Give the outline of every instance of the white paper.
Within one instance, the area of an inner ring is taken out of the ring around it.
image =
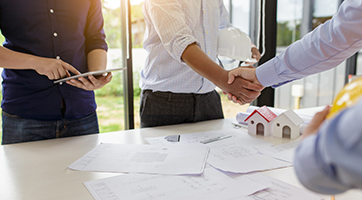
[[[209,148],[205,146],[163,146],[143,145],[121,144],[100,144],[92,150],[69,166],[70,169],[84,171],[122,172],[154,173],[157,174],[170,174],[174,175],[183,174],[201,174],[204,169],[209,151]]]
[[[295,140],[293,141],[279,145],[269,146],[256,146],[259,152],[265,155],[268,155],[275,158],[291,163],[293,163],[294,155],[296,147],[299,145],[300,141],[299,140]]]
[[[256,182],[265,184],[270,185],[268,189],[258,192],[247,197],[240,198],[236,198],[233,200],[320,200],[324,199],[324,198],[307,190],[299,188],[289,184],[259,173],[255,173],[249,175],[241,176],[231,175],[230,177],[237,181],[241,178],[246,179],[244,178],[249,178]]]
[[[216,168],[226,172],[241,173],[247,173],[274,169],[291,166],[293,164],[279,160],[266,155],[260,154],[254,147],[250,146],[234,145],[235,146],[214,147],[210,148],[210,153],[207,162],[209,164]]]
[[[257,183],[249,178],[243,177],[239,177],[237,181],[210,167],[205,169],[204,175],[198,176],[173,176],[129,174],[103,179],[85,182],[84,183],[87,188],[96,200],[119,200],[123,199],[132,200],[186,200],[199,200],[203,199],[212,200],[218,200],[239,199],[245,196],[267,188],[266,185]]]
[[[185,145],[189,145],[191,144],[200,146],[204,145],[210,147],[210,153],[207,162],[214,167],[226,172],[241,173],[248,173],[258,171],[260,171],[292,166],[292,163],[285,162],[266,155],[260,154],[255,147],[261,147],[265,148],[272,147],[273,144],[261,139],[255,137],[248,134],[247,130],[237,129],[230,129],[228,130],[221,130],[186,134],[180,135],[180,142],[167,142],[163,137],[153,138],[146,138],[147,141],[152,144],[162,144]],[[202,141],[212,138],[225,135],[229,135],[233,137],[206,144],[199,143]],[[263,160],[263,162],[259,161]]]
[[[229,128],[231,129],[202,132],[184,134],[180,135],[180,142],[169,142],[163,137],[158,137],[144,138],[148,143],[154,145],[199,145],[216,146],[221,145],[225,146],[235,144],[235,143],[240,144],[240,142],[244,144],[254,145],[258,145],[268,143],[265,140],[257,138],[248,134],[247,131],[248,130]],[[232,137],[205,144],[200,142],[221,136],[230,136]],[[271,143],[268,144],[272,145]]]

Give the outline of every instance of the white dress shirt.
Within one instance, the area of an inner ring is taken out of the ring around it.
[[[316,192],[328,194],[340,193],[353,188],[357,188],[362,189],[362,100],[359,103],[345,110],[332,119],[325,121],[320,128],[317,135],[310,136],[303,140],[297,149],[294,160],[294,165],[296,173],[299,179],[304,186]],[[282,53],[256,69],[256,74],[259,81],[265,86],[275,86],[316,73],[335,67],[362,48],[362,0],[346,0],[341,5],[339,10],[333,18],[318,27],[300,40],[291,45]]]
[[[144,67],[141,72],[140,85],[142,90],[148,89],[154,91],[168,91],[176,93],[205,93],[210,92],[215,89],[215,85],[195,72],[181,60],[181,56],[188,45],[195,43],[213,60],[217,63],[217,37],[219,29],[229,26],[229,15],[225,8],[222,0],[145,0],[143,11],[146,24],[146,29],[144,47],[148,52]]]

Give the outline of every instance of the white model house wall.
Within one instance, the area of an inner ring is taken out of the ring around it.
[[[293,110],[288,110],[277,117],[271,122],[272,132],[273,136],[276,137],[283,138],[285,133],[286,135],[287,133],[288,138],[293,139],[297,138],[300,134],[300,126],[303,122],[303,118],[302,120]]]
[[[256,112],[247,120],[248,126],[248,133],[253,135],[257,135],[259,130],[259,133],[263,133],[265,135],[263,136],[268,136],[272,135],[270,125],[271,127],[271,123],[269,122],[264,118],[257,112]]]

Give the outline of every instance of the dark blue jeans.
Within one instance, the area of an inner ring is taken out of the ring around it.
[[[95,112],[85,117],[79,119],[71,120],[47,121],[41,121],[37,120],[25,119],[3,112],[2,113],[2,125],[3,127],[2,144],[8,144],[49,139],[65,137],[99,133],[98,121],[97,116]]]

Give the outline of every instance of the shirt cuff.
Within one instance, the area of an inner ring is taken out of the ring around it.
[[[273,85],[278,86],[278,83],[281,82],[281,81],[275,69],[274,60],[276,59],[273,59],[269,61],[256,68],[256,73],[255,71],[258,80],[264,87],[273,86]]]
[[[187,47],[191,44],[195,43],[201,48],[199,43],[197,42],[196,38],[192,37],[188,37],[181,40],[175,42],[173,46],[174,54],[172,55],[173,57],[178,59],[180,62],[184,63],[184,61],[182,59],[182,55]]]
[[[273,59],[260,66],[256,68],[256,74],[257,78],[261,84],[265,87],[267,87],[271,86],[272,88],[276,88],[281,86],[285,84],[293,81],[298,79],[294,79],[285,81],[281,80],[276,70],[275,66],[277,66],[279,65],[274,62],[277,62],[276,58]]]

